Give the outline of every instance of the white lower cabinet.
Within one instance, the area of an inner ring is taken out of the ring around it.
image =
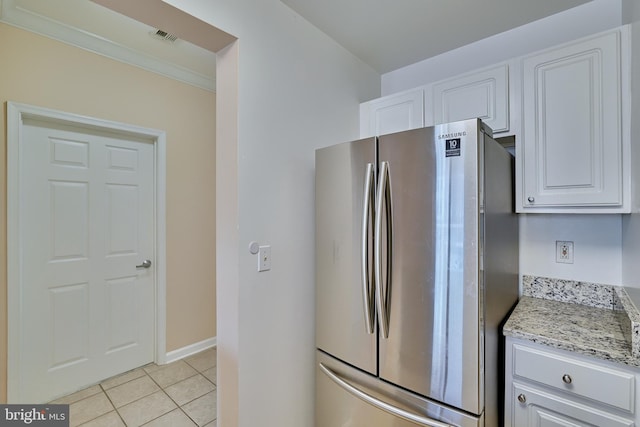
[[[635,426],[637,421],[636,410],[637,405],[636,386],[639,371],[633,368],[508,337],[506,342],[505,377],[505,427],[562,426],[586,426],[609,427]]]

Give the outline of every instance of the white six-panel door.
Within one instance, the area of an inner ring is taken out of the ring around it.
[[[155,255],[154,145],[148,141],[78,126],[49,122],[35,118],[23,120],[20,151],[19,236],[19,273],[21,280],[19,400],[23,402],[44,402],[154,360],[155,328]],[[152,262],[151,268],[137,267],[147,259]]]

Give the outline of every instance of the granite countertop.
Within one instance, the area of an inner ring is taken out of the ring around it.
[[[640,368],[640,314],[634,299],[640,300],[640,293],[637,289],[528,276],[523,276],[523,296],[503,327],[504,335],[523,339],[561,349]]]

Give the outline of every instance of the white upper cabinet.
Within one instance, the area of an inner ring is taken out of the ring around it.
[[[393,133],[401,131],[424,127],[424,92],[422,88],[418,88],[413,90],[380,98],[360,104],[360,137],[363,138],[378,135]]]
[[[629,25],[584,38],[502,63],[361,104],[361,137],[366,137],[477,117],[493,129],[495,138],[515,135],[516,169],[516,211],[523,213],[630,213],[632,208],[631,185],[635,172],[631,170],[632,156],[630,138],[631,97],[630,82],[631,70]]]
[[[493,130],[494,134],[506,134],[513,128],[510,111],[509,72],[509,64],[502,64],[493,67],[458,76],[403,92],[379,98],[360,104],[360,137],[366,137],[402,131],[431,125],[475,118],[480,118]]]
[[[434,123],[438,124],[474,118],[481,118],[495,133],[508,132],[510,127],[509,102],[509,68],[506,63],[492,68],[475,72],[436,83],[433,86],[433,105]]]
[[[623,133],[623,93],[628,72],[625,59],[626,33],[624,28],[577,41],[522,58],[522,138],[517,144],[517,211],[522,212],[610,213],[629,212],[629,162],[624,162],[629,156],[629,137]]]

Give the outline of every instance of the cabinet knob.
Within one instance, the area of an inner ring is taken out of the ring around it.
[[[534,203],[535,199],[535,198],[531,196],[530,195],[527,199],[529,203]]]
[[[524,404],[525,402],[526,404],[526,396],[523,394],[519,394],[517,398],[519,402]]]
[[[568,374],[564,374],[562,377],[562,381],[566,384],[570,384],[572,383],[572,379],[570,375]]]

